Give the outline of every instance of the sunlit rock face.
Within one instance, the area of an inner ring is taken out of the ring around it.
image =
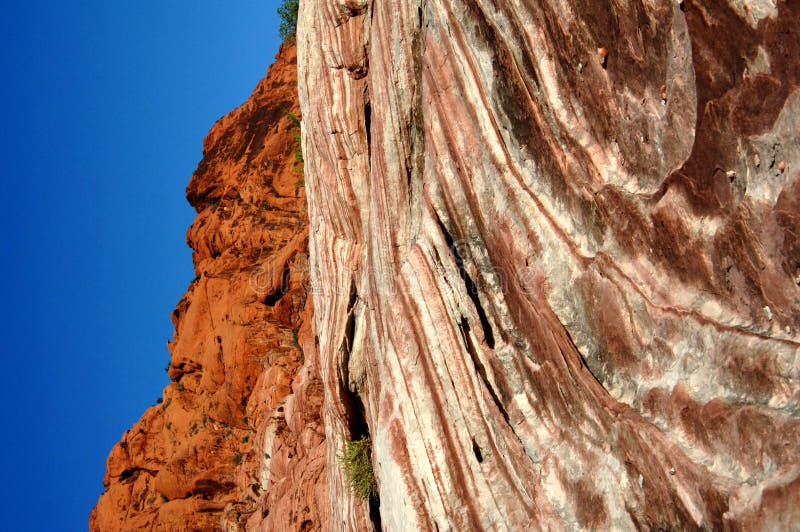
[[[426,0],[302,0],[298,37],[299,84],[310,220],[310,258],[324,403],[332,526],[337,530],[382,527],[387,530],[792,528],[800,521],[800,204],[800,5],[796,2],[591,1]],[[345,440],[370,434],[380,499],[369,506],[351,495],[334,458]]]
[[[301,166],[295,163],[297,132],[286,111],[297,111],[296,56],[294,46],[284,46],[270,69],[247,102],[218,121],[204,142],[204,157],[188,184],[187,197],[198,213],[187,234],[197,276],[172,314],[176,332],[169,345],[171,357],[167,372],[172,382],[165,388],[162,402],[148,409],[110,453],[104,482],[106,490],[91,515],[90,530],[159,530],[170,531],[321,528],[327,523],[328,503],[326,448],[321,413],[322,391],[311,329],[311,306],[308,282],[307,222]]]

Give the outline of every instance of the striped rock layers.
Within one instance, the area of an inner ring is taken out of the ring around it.
[[[309,218],[311,276],[324,405],[332,528],[398,530],[712,528],[783,527],[800,522],[800,240],[800,7],[797,2],[743,1],[429,0],[302,0],[298,28],[298,63]],[[369,434],[380,499],[364,504],[350,493],[335,457],[346,440]]]

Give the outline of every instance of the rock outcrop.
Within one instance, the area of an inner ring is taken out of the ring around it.
[[[298,28],[298,65],[310,226],[310,252],[329,465],[345,440],[370,434],[380,499],[367,506],[351,495],[339,468],[329,468],[333,529],[440,530],[791,528],[800,523],[800,336],[800,4],[764,0],[585,2],[482,0],[302,0]]]
[[[249,101],[213,126],[186,194],[199,213],[188,234],[198,276],[173,313],[176,328],[163,403],[148,410],[110,454],[104,492],[90,519],[91,530],[279,530],[792,529],[800,519],[800,3],[765,0],[586,2],[483,0],[302,0],[296,49],[286,45]],[[365,503],[351,492],[339,456],[347,441],[369,436],[378,496]],[[298,109],[298,88],[307,193],[295,159],[297,129],[285,111]]]
[[[104,484],[106,488],[90,518],[90,530],[241,530],[262,524],[266,529],[321,527],[327,518],[327,468],[321,407],[323,397],[310,319],[312,313],[308,280],[308,232],[302,168],[295,160],[299,130],[288,113],[298,111],[296,84],[296,54],[293,46],[284,46],[264,79],[247,102],[215,123],[204,143],[204,156],[187,188],[187,197],[199,214],[187,233],[197,276],[172,314],[176,334],[169,344],[171,360],[167,370],[172,382],[164,389],[163,402],[148,409],[109,454]]]

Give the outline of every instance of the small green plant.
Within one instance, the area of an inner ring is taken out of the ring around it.
[[[242,455],[240,452],[236,452],[233,456],[231,460],[235,465],[239,465],[241,463],[242,459]]]
[[[292,123],[291,130],[294,131],[295,149],[294,153],[295,161],[295,165],[304,164],[304,158],[302,150],[301,121],[295,114],[290,111],[286,111],[285,113]],[[298,170],[302,173],[302,169]]]
[[[296,196],[300,187],[305,187],[305,181],[303,177],[304,171],[304,158],[302,148],[301,125],[301,120],[293,113],[287,110],[285,113],[292,123],[291,129],[294,133],[295,146],[294,151],[294,157],[295,161],[294,166],[295,172],[301,176],[299,180],[295,183],[295,187],[294,191]]]
[[[364,501],[376,496],[377,491],[371,459],[371,439],[368,437],[363,437],[357,440],[346,441],[342,453],[338,455],[338,461],[342,464],[350,486],[351,490]]]
[[[299,327],[292,329],[293,339],[293,344],[300,354],[300,358],[301,364],[304,363],[304,351],[302,347],[299,342],[299,337],[298,335],[299,331]]]
[[[281,19],[279,26],[279,34],[283,41],[290,42],[295,42],[299,6],[299,0],[284,0],[277,10],[277,12]]]

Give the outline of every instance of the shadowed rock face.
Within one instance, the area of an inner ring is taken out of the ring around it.
[[[329,464],[346,439],[369,432],[381,500],[371,508],[352,498],[337,467],[329,471],[332,522],[339,528],[432,529],[787,528],[800,522],[800,125],[800,3],[793,1],[644,2],[461,0],[374,2],[370,0],[303,0],[299,25],[299,82],[310,221],[310,249]]]
[[[197,276],[172,314],[175,330],[168,373],[173,382],[165,388],[163,402],[148,409],[109,454],[104,482],[106,490],[91,515],[90,530],[237,530],[283,526],[310,529],[322,527],[327,519],[327,472],[323,425],[320,415],[323,394],[310,324],[311,306],[308,287],[307,222],[302,176],[294,161],[296,131],[285,111],[297,110],[295,49],[286,45],[247,103],[216,122],[204,143],[204,156],[187,187],[187,197],[199,214],[187,233]]]

